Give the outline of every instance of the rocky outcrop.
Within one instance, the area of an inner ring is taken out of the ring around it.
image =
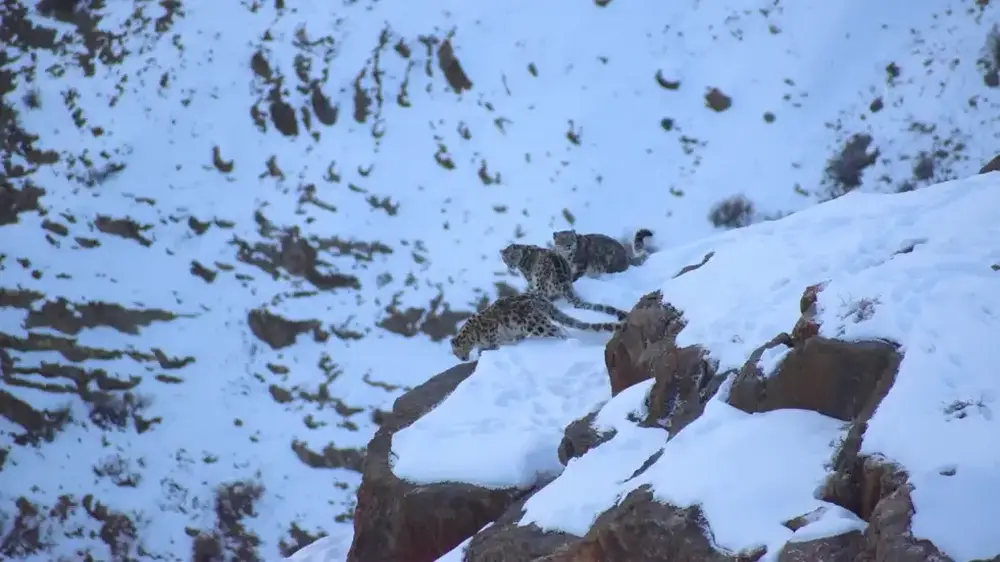
[[[614,437],[616,431],[598,431],[593,425],[598,412],[591,413],[569,424],[564,431],[564,436],[558,448],[558,456],[561,463],[565,466],[570,459],[580,457],[590,450]]]
[[[754,562],[764,555],[763,550],[732,555],[722,553],[713,546],[713,540],[706,532],[708,524],[699,507],[695,506],[682,509],[655,501],[648,487],[642,487],[633,491],[618,505],[600,515],[591,529],[583,539],[565,547],[540,560],[546,562],[626,562],[664,560],[675,562]]]
[[[510,509],[493,524],[475,535],[467,547],[464,562],[488,562],[532,560],[548,555],[580,539],[580,537],[560,532],[546,532],[534,524],[518,525],[524,513],[524,504],[530,496],[526,496],[513,505]]]
[[[863,533],[855,531],[805,542],[793,542],[785,546],[779,557],[780,562],[859,562],[871,560],[909,562],[950,560],[928,541],[915,539],[909,531],[913,508],[906,472],[880,458],[866,457],[859,454],[867,423],[892,386],[902,357],[897,345],[887,341],[863,341],[847,342],[819,336],[820,326],[816,318],[817,302],[824,284],[806,287],[800,303],[801,316],[791,335],[779,334],[754,352],[734,380],[728,399],[729,404],[751,414],[787,408],[812,410],[851,423],[851,428],[833,459],[834,472],[829,476],[820,493],[820,498],[849,510],[869,524]],[[765,376],[758,364],[764,351],[780,345],[792,348],[773,372]]]
[[[699,417],[724,380],[733,375],[726,401],[749,414],[782,409],[807,409],[845,421],[851,426],[831,461],[832,473],[817,493],[819,498],[848,510],[867,523],[863,530],[851,528],[836,536],[789,542],[778,554],[779,562],[951,562],[932,543],[914,537],[909,528],[914,509],[906,472],[883,459],[859,454],[869,419],[892,386],[903,355],[892,341],[843,341],[822,336],[817,313],[823,282],[805,288],[799,307],[801,315],[789,334],[780,333],[754,351],[739,370],[718,373],[716,364],[700,346],[678,347],[676,337],[684,325],[682,312],[662,300],[659,290],[643,296],[630,313],[624,328],[608,342],[605,355],[612,395],[652,377],[645,418],[632,420],[642,426],[666,428],[668,439]],[[744,552],[724,552],[717,547],[708,521],[697,506],[683,508],[658,502],[646,485],[631,492],[617,505],[600,514],[584,537],[519,525],[529,494],[518,497],[516,490],[494,492],[456,483],[413,487],[391,476],[386,461],[391,434],[426,413],[473,370],[464,364],[434,378],[398,400],[391,417],[370,445],[357,512],[355,541],[349,561],[431,561],[475,533],[465,552],[464,562],[519,560],[542,562],[622,562],[638,560],[669,560],[677,562],[754,562],[766,554],[764,547]],[[596,411],[568,425],[558,451],[563,465],[616,436],[595,428]],[[788,351],[771,373],[763,373],[759,363],[765,352],[778,346]],[[785,523],[793,531],[820,517],[810,512]],[[634,478],[662,458],[662,449],[635,470]]]
[[[410,425],[446,398],[459,384],[473,373],[476,363],[463,363],[436,376],[397,399],[390,414],[369,444],[354,519],[354,539],[348,555],[348,562],[432,562],[502,515],[522,493],[516,490],[491,490],[467,484],[450,483],[415,485],[396,478],[389,465],[392,434]]]
[[[859,531],[853,531],[832,537],[826,537],[809,541],[788,543],[782,550],[778,558],[778,562],[853,562],[858,555],[863,551],[865,542],[863,534]]]
[[[706,351],[699,346],[678,347],[676,337],[685,325],[682,313],[668,303],[663,303],[661,291],[654,291],[642,297],[630,313],[623,329],[616,333],[608,343],[605,356],[613,396],[633,385],[651,378],[655,380],[647,401],[647,418],[640,423],[645,427],[663,427],[673,435],[699,416],[707,402],[725,378],[717,376],[715,365],[709,359]]]
[[[979,174],[983,174],[995,171],[1000,171],[1000,154],[988,162],[979,172]]]
[[[757,364],[763,351],[777,345],[787,345],[787,341],[779,336],[755,351],[734,380],[728,400],[729,404],[749,413],[765,412],[785,408],[812,410],[844,421],[867,420],[891,387],[901,356],[893,344],[885,342],[845,342],[814,336],[796,344],[781,363],[775,372],[766,378]]]
[[[606,347],[605,360],[609,375],[612,397],[638,383],[653,377],[656,362],[666,351],[677,348],[674,341],[685,325],[681,313],[670,305],[662,303],[662,295],[660,291],[654,291],[643,296],[631,310],[622,329],[615,333]]]

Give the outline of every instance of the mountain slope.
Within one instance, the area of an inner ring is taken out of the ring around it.
[[[0,414],[0,537],[5,557],[43,561],[87,550],[96,558],[184,560],[218,550],[244,560],[290,552],[319,533],[348,537],[364,447],[393,397],[454,362],[442,341],[471,310],[513,283],[496,260],[497,249],[513,239],[545,241],[554,227],[612,232],[653,224],[662,245],[697,239],[716,228],[706,217],[719,201],[741,192],[755,207],[726,206],[715,222],[732,225],[791,212],[850,189],[897,190],[970,173],[993,155],[997,116],[996,59],[986,49],[996,7],[967,1],[918,8],[900,0],[873,7],[855,0],[809,9],[747,0],[724,3],[606,4],[508,2],[498,6],[439,1],[433,8],[390,0],[307,7],[283,1],[135,2],[128,7],[99,0],[73,2],[6,0],[2,6],[3,175],[0,196]]]
[[[676,427],[677,413],[692,406],[678,389],[675,400],[657,401],[668,385],[657,375],[614,395],[586,371],[590,361],[604,363],[605,341],[534,341],[483,353],[473,373],[431,411],[394,434],[389,462],[396,477],[423,486],[456,481],[492,490],[520,490],[526,497],[512,508],[516,525],[569,537],[569,548],[636,491],[648,487],[654,499],[679,509],[701,509],[705,535],[721,554],[775,562],[786,543],[810,541],[864,530],[878,518],[852,506],[825,484],[852,441],[865,462],[897,467],[912,488],[912,535],[929,541],[948,558],[912,558],[960,562],[991,559],[1000,553],[994,522],[999,516],[1000,435],[994,413],[1000,392],[991,345],[1000,333],[1000,251],[993,242],[1000,233],[1000,172],[902,194],[850,194],[774,222],[706,238],[655,254],[641,267],[587,283],[588,293],[601,301],[635,301],[654,289],[683,315],[672,353],[644,349],[654,362],[677,370],[670,383],[683,389],[683,350],[698,346],[706,352],[699,388],[717,388],[689,424]],[[608,557],[577,555],[553,560],[624,560],[622,552],[645,552],[643,559],[721,559],[679,555],[693,541],[655,529],[654,522],[635,518],[631,525],[649,530],[645,545],[606,541]],[[593,412],[597,444],[562,466],[563,427]],[[792,335],[794,346],[767,344],[798,321],[805,288],[814,287],[816,338]],[[528,543],[529,530],[517,541],[486,538],[477,546]],[[863,488],[867,496],[885,495],[890,477],[883,473],[880,489]],[[462,557],[472,539],[441,560],[484,560]],[[888,384],[857,383],[872,373]],[[882,394],[866,414],[867,394]],[[685,265],[703,261],[704,265],[677,276]],[[815,386],[831,370],[832,386]],[[624,522],[616,532],[627,537],[630,529]],[[656,543],[671,545],[653,557]],[[526,559],[507,549],[505,559]],[[786,523],[799,518],[808,523],[797,527]],[[899,356],[884,364],[876,356]],[[896,559],[881,551],[876,559]]]

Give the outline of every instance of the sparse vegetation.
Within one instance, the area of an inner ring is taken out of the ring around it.
[[[712,224],[717,227],[729,229],[739,228],[747,226],[754,222],[755,214],[754,203],[742,195],[735,195],[716,204],[709,213],[709,219]]]
[[[869,134],[860,133],[854,135],[849,138],[840,152],[827,162],[825,183],[828,189],[824,199],[828,200],[837,198],[855,189],[861,185],[863,171],[876,162],[880,154],[878,149],[869,150],[873,142],[873,138]]]
[[[245,527],[243,521],[257,516],[255,504],[264,495],[264,488],[259,482],[246,480],[227,483],[219,486],[215,493],[215,507],[216,521],[214,529],[194,533],[192,545],[192,558],[194,562],[260,562],[262,559],[258,550],[260,538]]]
[[[994,25],[988,33],[984,50],[985,52],[978,62],[980,68],[983,72],[984,82],[988,87],[993,88],[1000,87],[1000,25]]]

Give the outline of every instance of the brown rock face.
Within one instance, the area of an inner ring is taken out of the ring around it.
[[[791,334],[791,339],[796,342],[801,342],[818,334],[819,330],[819,326],[816,316],[818,312],[817,302],[819,293],[824,289],[826,282],[812,285],[806,288],[800,300],[800,309],[801,315],[799,319],[796,323]]]
[[[668,304],[663,304],[661,291],[654,291],[643,296],[630,312],[624,327],[613,335],[606,347],[605,358],[610,380],[612,396],[615,396],[627,388],[652,377],[653,355],[661,355],[660,351],[675,347],[674,342],[677,334],[683,329],[684,323],[680,312]],[[652,346],[656,346],[656,350],[648,350]]]
[[[654,291],[642,297],[630,313],[624,328],[615,334],[607,345],[605,354],[613,396],[637,383],[653,378],[655,381],[648,398],[648,416],[641,424],[645,427],[664,427],[673,435],[700,415],[706,402],[714,394],[725,377],[716,377],[715,367],[707,358],[706,351],[699,346],[677,347],[676,337],[685,325],[681,312],[668,303],[662,303],[661,291]]]
[[[863,415],[866,420],[891,388],[901,357],[894,344],[883,342],[844,342],[816,336],[796,344],[771,376],[765,378],[756,363],[764,350],[780,343],[787,344],[787,340],[769,342],[753,353],[733,383],[728,402],[733,406],[749,413],[764,412],[785,408],[811,410],[846,421],[854,420]]]
[[[587,452],[614,437],[616,431],[600,432],[592,425],[597,416],[597,412],[593,412],[573,422],[566,427],[563,438],[558,449],[558,456],[561,463],[565,466],[570,459],[582,456]]]
[[[427,485],[415,485],[400,480],[392,472],[388,463],[392,434],[410,425],[437,405],[474,371],[476,363],[464,363],[433,377],[396,400],[391,414],[369,443],[354,520],[354,539],[348,555],[348,562],[432,562],[499,517],[522,493],[516,490],[490,490],[470,485],[447,483]]]
[[[464,562],[483,562],[530,561],[543,557],[578,540],[577,536],[559,532],[547,532],[532,524],[522,526],[517,525],[524,513],[523,507],[529,496],[521,499],[492,525],[474,536],[465,553]]]
[[[818,493],[819,498],[843,507],[869,523],[865,530],[785,545],[778,554],[780,562],[953,562],[928,541],[914,538],[910,528],[914,508],[907,473],[885,460],[859,454],[868,421],[891,388],[903,357],[894,343],[883,341],[846,342],[820,336],[816,315],[824,284],[807,287],[800,303],[801,316],[791,334],[781,333],[755,350],[738,372],[717,373],[717,365],[700,346],[678,347],[675,338],[685,324],[680,311],[663,302],[659,290],[643,296],[630,313],[626,326],[609,341],[605,354],[613,395],[652,377],[645,420],[633,420],[646,427],[667,428],[670,438],[702,414],[705,404],[729,375],[735,375],[727,401],[744,412],[755,413],[790,408],[816,411],[852,424],[831,461],[832,472]],[[431,562],[473,534],[463,562],[623,562],[665,560],[673,562],[755,562],[765,554],[764,549],[735,553],[718,550],[709,524],[698,507],[680,508],[655,501],[647,485],[632,491],[623,501],[600,515],[584,537],[545,531],[533,525],[518,526],[528,494],[512,490],[492,491],[458,483],[415,486],[400,481],[391,474],[387,460],[391,435],[426,413],[472,373],[474,364],[463,365],[441,374],[397,400],[392,414],[370,444],[355,518],[355,540],[348,558],[350,562]],[[558,451],[563,464],[614,437],[613,433],[599,433],[593,426],[595,412],[568,425]],[[766,350],[781,346],[791,349],[772,374],[766,377],[757,365]],[[671,462],[662,449],[636,468],[633,478],[657,462]],[[784,523],[793,531],[813,521],[822,508]]]
[[[912,487],[908,484],[903,484],[880,499],[876,505],[869,522],[870,526],[866,535],[866,553],[872,560],[898,562],[952,562],[951,558],[943,554],[929,541],[915,538],[910,531],[911,522],[914,509],[910,495]]]
[[[866,542],[863,535],[859,530],[840,535],[804,542],[788,543],[779,554],[778,562],[854,562],[856,556],[860,554],[864,548]]]
[[[995,171],[1000,171],[1000,154],[986,164],[979,172],[979,174],[983,174]]]
[[[674,562],[754,562],[764,555],[763,551],[727,555],[714,549],[707,522],[698,506],[682,509],[656,502],[648,488],[644,486],[631,492],[620,504],[600,515],[591,529],[583,539],[549,555],[537,562],[632,562],[660,560]]]
[[[708,359],[706,352],[699,345],[679,348],[672,344],[665,346],[651,346],[650,358],[655,382],[651,388],[647,400],[647,417],[638,424],[643,427],[658,427],[668,430],[670,438],[674,436],[701,415],[708,400],[713,397],[728,373],[718,375],[715,362]]]
[[[864,533],[857,532],[800,543],[789,543],[780,554],[780,562],[881,562],[948,561],[930,542],[915,540],[908,529],[913,511],[906,474],[891,464],[859,455],[867,423],[892,386],[902,358],[897,345],[884,341],[845,342],[817,336],[819,326],[813,321],[822,284],[807,287],[801,302],[802,315],[791,337],[783,333],[753,352],[733,383],[728,402],[733,406],[749,413],[765,412],[785,408],[807,409],[853,423],[833,460],[834,471],[821,489],[821,498],[848,509],[870,524]],[[779,345],[793,347],[772,375],[765,377],[757,365],[764,351]]]

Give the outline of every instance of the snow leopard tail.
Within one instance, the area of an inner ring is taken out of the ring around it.
[[[577,308],[596,311],[615,316],[624,321],[628,316],[627,312],[621,310],[611,306],[586,302],[574,291],[570,290],[565,296],[570,303]]]
[[[603,331],[608,332],[613,332],[623,325],[625,321],[601,323],[589,323],[578,320],[562,312],[554,304],[550,303],[549,314],[553,321],[576,329],[599,332]]]
[[[647,246],[647,239],[653,236],[653,232],[647,228],[640,228],[635,234],[631,246],[629,259],[630,265],[634,266],[641,265],[648,257],[650,252]]]

